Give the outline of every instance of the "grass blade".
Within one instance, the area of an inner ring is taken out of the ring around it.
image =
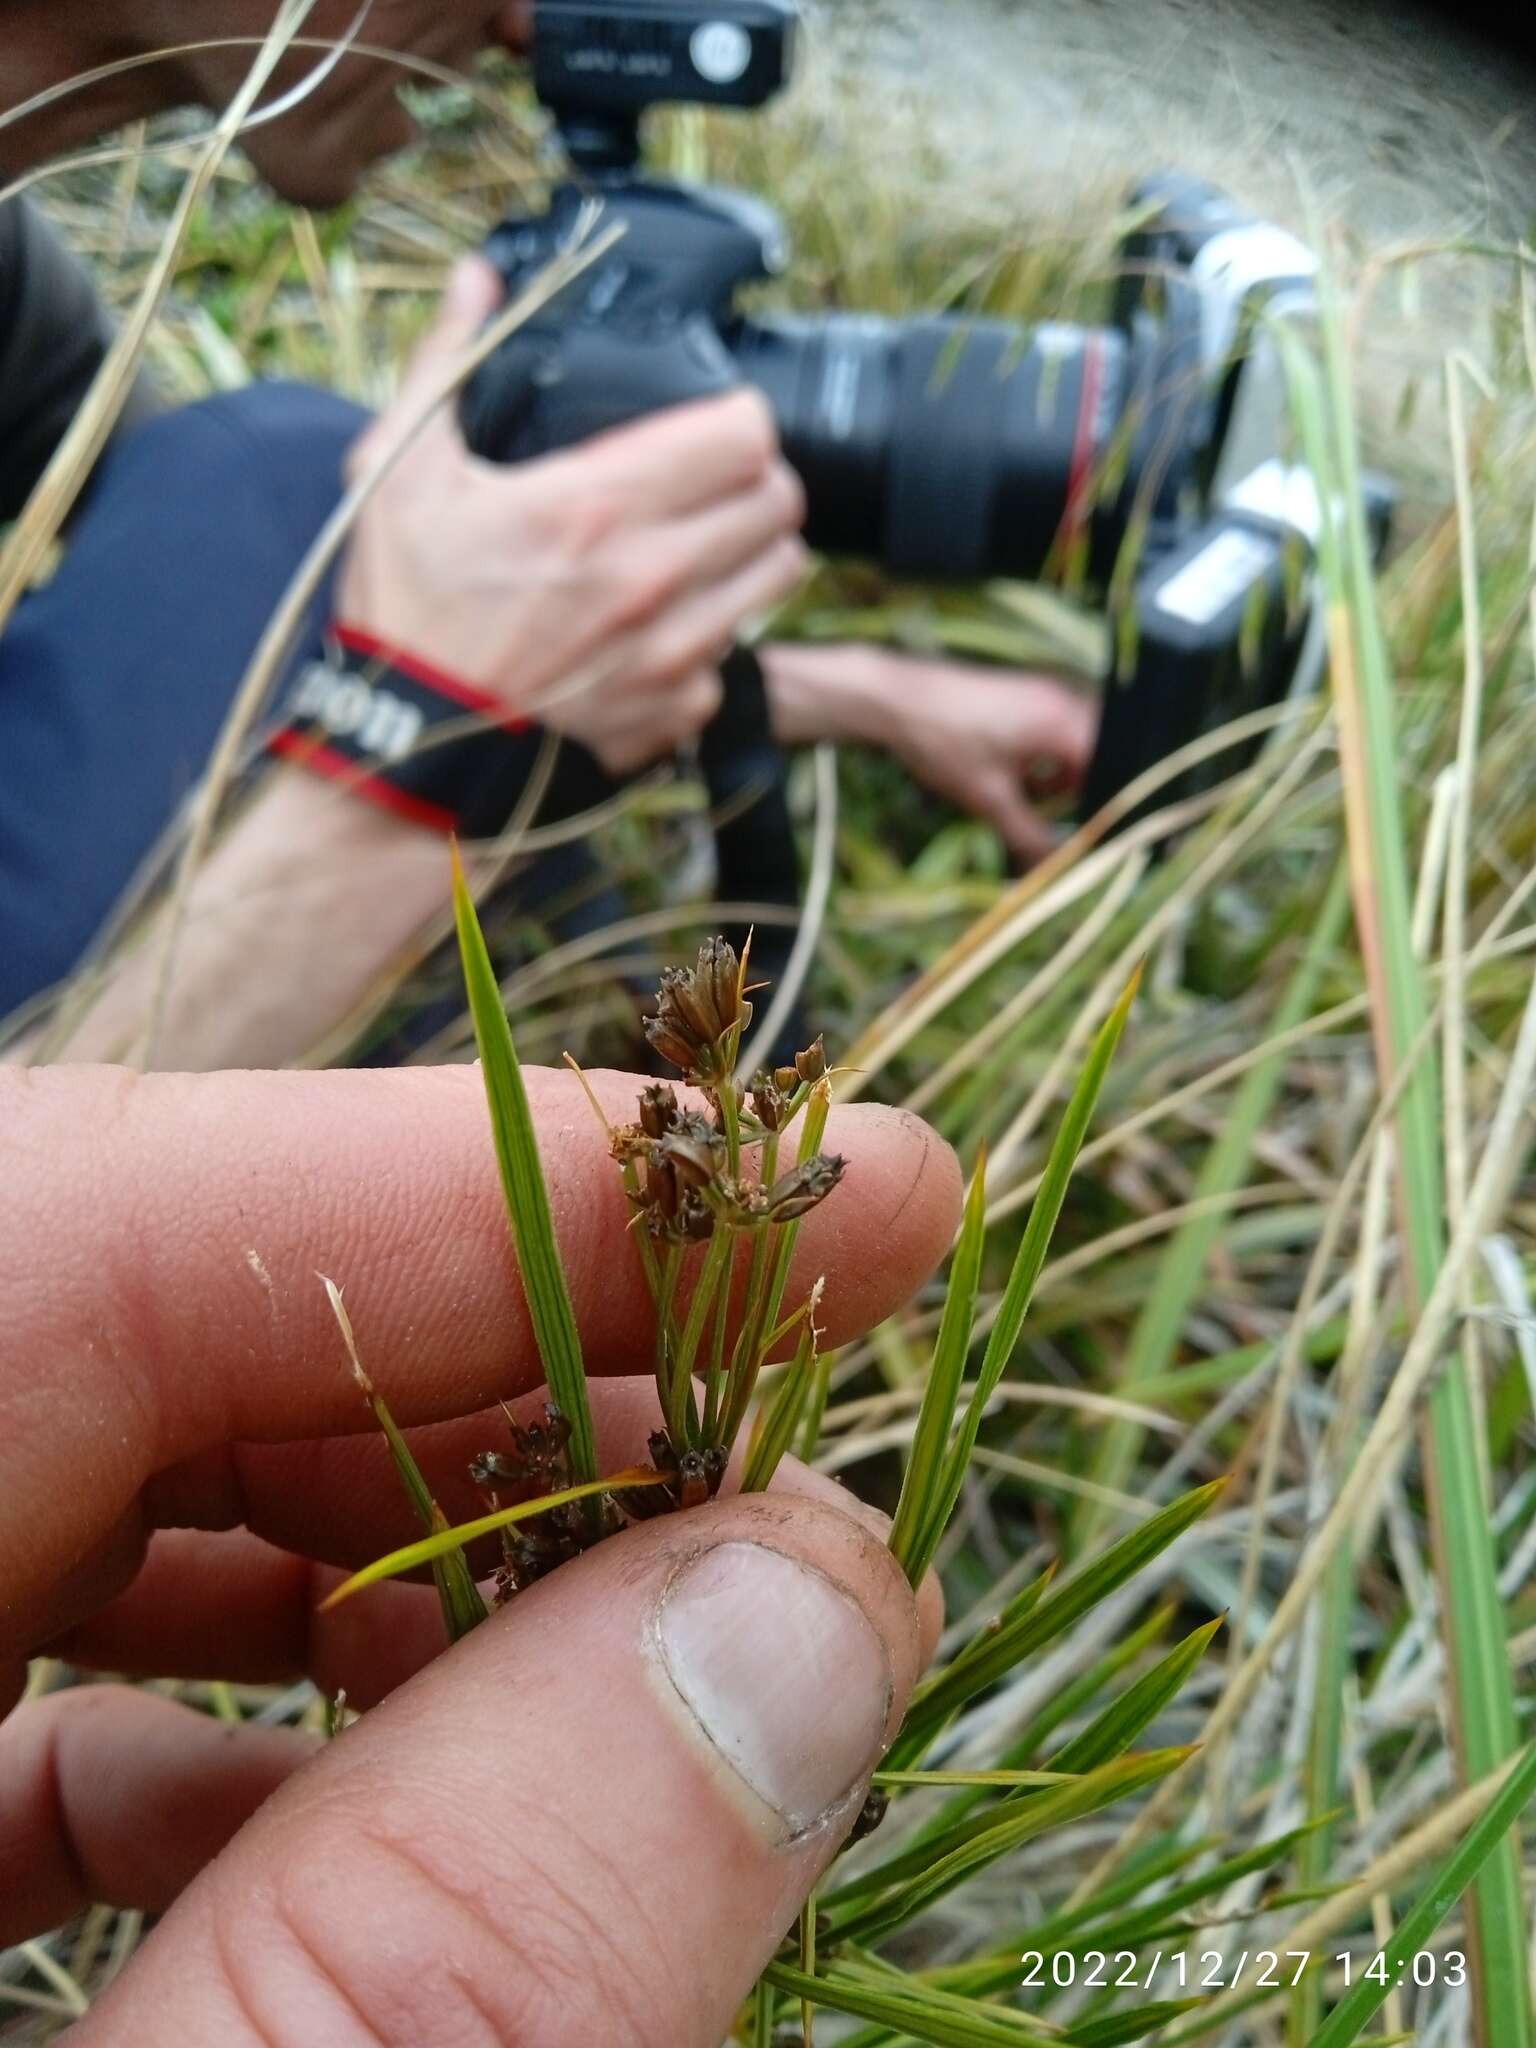
[[[1005,1803],[980,1832],[945,1855],[924,1854],[924,1867],[885,1896],[862,1907],[837,1909],[835,1897],[827,1902],[822,1923],[828,1939],[866,1943],[880,1939],[1001,1858],[1042,1834],[1097,1811],[1165,1778],[1193,1753],[1187,1748],[1153,1750],[1124,1757],[1053,1790]],[[873,1873],[883,1883],[884,1870]]]
[[[960,1494],[985,1412],[1013,1353],[1064,1202],[1074,1165],[1141,982],[1139,966],[1098,1034],[1055,1137],[973,1391],[954,1444],[949,1449],[940,1478],[927,1508],[909,1572],[915,1585],[931,1561]]]
[[[979,2006],[934,1990],[914,1979],[893,1979],[890,1986],[840,1974],[810,1976],[789,1964],[774,1962],[765,1970],[764,1979],[786,1995],[852,2016],[872,2020],[939,2048],[1057,2048],[1059,2033],[1042,2034],[1020,2016],[995,2007]]]
[[[923,1532],[931,1524],[946,1483],[945,1456],[971,1342],[986,1229],[986,1158],[984,1148],[977,1160],[951,1268],[945,1302],[890,1539],[890,1548],[915,1588],[920,1582],[933,1554]]]
[[[1061,1783],[1072,1774],[1053,1770],[1004,1769],[967,1771],[968,1770],[876,1770],[873,1783],[883,1787],[902,1787],[912,1789],[955,1787],[990,1789],[1034,1788]]]
[[[486,1535],[573,1501],[593,1498],[612,1489],[624,1489],[665,1484],[665,1477],[649,1466],[636,1466],[597,1481],[585,1482],[533,1500],[503,1508],[463,1524],[447,1527],[413,1544],[402,1547],[368,1564],[332,1591],[317,1610],[324,1613],[369,1585],[419,1568]]]
[[[582,1482],[598,1478],[597,1455],[580,1340],[559,1251],[533,1123],[510,1026],[471,895],[455,847],[453,877],[454,913],[469,1006],[472,1014],[503,1188],[523,1286],[550,1394],[571,1424],[569,1455],[572,1470]]]
[[[1081,2023],[1069,2029],[1063,2039],[1074,2048],[1114,2048],[1143,2039],[1199,2007],[1205,2000],[1196,1997],[1186,1999],[1160,2001]]]
[[[351,1361],[353,1373],[384,1434],[405,1491],[424,1527],[432,1534],[447,1530],[448,1524],[390,1410],[361,1364],[350,1319],[343,1303],[341,1289],[322,1274],[322,1280]],[[458,1640],[487,1618],[488,1613],[461,1547],[457,1542],[432,1560],[432,1570],[450,1642]]]
[[[1161,1639],[1176,1611],[1173,1603],[1166,1603],[1086,1671],[1060,1688],[1008,1745],[996,1762],[1000,1772],[1024,1771],[1040,1751],[1047,1737],[1062,1723],[1073,1719],[1124,1670]],[[915,1840],[926,1841],[942,1836],[980,1802],[981,1793],[973,1789],[947,1802],[931,1822],[916,1832]]]
[[[945,1669],[919,1687],[910,1706],[907,1721],[890,1754],[891,1768],[910,1767],[944,1721],[969,1699],[1007,1674],[1021,1659],[1068,1628],[1118,1586],[1132,1577],[1210,1509],[1225,1486],[1224,1478],[1199,1488],[1162,1509],[1016,1620],[982,1633]]]
[[[1076,1781],[1123,1755],[1182,1688],[1222,1623],[1218,1619],[1196,1631],[1099,1715],[1090,1726],[1060,1750],[1042,1772],[944,1773],[890,1772],[876,1775],[890,1781],[977,1786],[994,1785],[1014,1788],[1014,1796],[990,1808],[922,1832],[909,1847],[867,1875],[867,1887],[904,1881],[999,1825],[1007,1813],[1016,1810],[1027,1789],[1061,1780]]]
[[[1018,1983],[1019,1957],[1024,1950],[1059,1951],[1081,1955],[1092,1949],[1133,1949],[1169,1931],[1187,1936],[1189,1908],[1287,1857],[1310,1830],[1303,1826],[1220,1863],[1147,1903],[1136,1904],[1138,1896],[1212,1851],[1212,1839],[1181,1840],[1139,1861],[1133,1870],[1110,1882],[1105,1891],[1083,1907],[1059,1912],[1017,1931],[994,1956],[946,1967],[935,1973],[936,1981],[981,1997]]]
[[[740,1487],[743,1493],[766,1490],[783,1457],[789,1450],[802,1419],[817,1374],[818,1356],[815,1330],[808,1316],[793,1359],[784,1371],[770,1404],[763,1412],[760,1430],[754,1431]]]
[[[1402,1916],[1383,1952],[1386,1958],[1385,1984],[1366,1977],[1357,1980],[1310,2040],[1307,2048],[1348,2048],[1388,1995],[1400,1967],[1406,1970],[1460,1896],[1473,1884],[1490,1856],[1509,1838],[1525,1808],[1536,1798],[1536,1747],[1535,1743],[1526,1750],[1501,1789],[1408,1912]],[[1494,2030],[1488,2038],[1499,2045],[1514,2041],[1519,2006],[1489,2008]]]

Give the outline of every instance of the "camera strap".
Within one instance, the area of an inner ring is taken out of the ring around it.
[[[283,707],[281,724],[267,740],[268,751],[426,829],[467,838],[491,838],[503,830],[537,761],[542,741],[540,729],[509,713],[504,701],[356,628],[334,623],[326,632],[323,655],[301,667]]]

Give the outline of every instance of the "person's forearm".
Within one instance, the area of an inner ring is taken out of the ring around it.
[[[766,644],[759,651],[775,737],[785,746],[807,745],[824,740],[855,744],[879,744],[887,737],[892,718],[889,684],[890,658],[878,650],[863,646],[785,643]]]
[[[293,768],[279,767],[213,851],[194,885],[175,956],[169,997],[150,1057],[158,1069],[182,1071],[279,1066],[303,1058],[363,1004],[449,898],[448,854],[442,839]],[[164,912],[110,974],[105,988],[53,1057],[70,1061],[138,1061],[162,969]]]

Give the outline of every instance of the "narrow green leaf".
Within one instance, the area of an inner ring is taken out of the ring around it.
[[[596,1481],[585,1482],[539,1498],[494,1511],[464,1524],[447,1527],[418,1542],[400,1548],[370,1563],[341,1584],[320,1604],[319,1612],[327,1611],[365,1587],[415,1569],[491,1533],[573,1501],[593,1498],[607,1491],[665,1484],[664,1477],[649,1466],[636,1466]]]
[[[509,1023],[473,901],[455,848],[453,893],[458,941],[492,1124],[494,1142],[521,1278],[550,1394],[571,1424],[570,1467],[580,1481],[596,1481],[598,1466],[581,1344],[560,1255],[533,1122]]]
[[[987,1789],[1047,1786],[1065,1782],[1073,1774],[1054,1770],[1000,1770],[971,1771],[957,1770],[878,1770],[873,1774],[876,1785],[917,1789],[960,1786]]]
[[[803,1462],[810,1463],[815,1457],[820,1440],[824,1416],[830,1392],[832,1369],[837,1353],[833,1351],[819,1355],[814,1369],[813,1380],[803,1419],[798,1454]]]
[[[1195,1997],[1185,1999],[1159,2001],[1079,2024],[1070,2028],[1062,2039],[1074,2048],[1122,2048],[1122,2044],[1138,2041],[1196,2009],[1208,2001]]]
[[[1141,982],[1139,966],[1098,1034],[1056,1133],[973,1391],[958,1434],[945,1459],[942,1475],[926,1502],[924,1524],[913,1556],[915,1585],[930,1562],[960,1494],[985,1412],[1013,1353],[1066,1196],[1073,1169]]]
[[[1085,1730],[1049,1759],[1047,1771],[1038,1773],[1000,1771],[989,1774],[887,1773],[893,1777],[907,1776],[920,1781],[1010,1785],[1020,1788],[1013,1798],[984,1811],[973,1811],[943,1828],[925,1833],[881,1870],[891,1882],[913,1875],[994,1828],[1027,1794],[1026,1787],[1052,1781],[1052,1773],[1076,1782],[1125,1753],[1180,1691],[1222,1624],[1218,1619],[1196,1631],[1117,1699]]]
[[[971,1342],[986,1229],[985,1152],[983,1148],[975,1168],[951,1268],[945,1302],[890,1538],[890,1548],[914,1586],[919,1584],[933,1553],[924,1546],[922,1531],[932,1517],[944,1485],[944,1460]]]
[[[1073,1719],[1120,1674],[1160,1640],[1177,1611],[1176,1602],[1166,1602],[1092,1666],[1057,1691],[1013,1739],[997,1760],[997,1768],[1003,1771],[1023,1770],[1036,1758],[1048,1736],[1064,1722]],[[973,1790],[946,1802],[930,1824],[918,1830],[914,1840],[927,1841],[944,1834],[981,1801],[982,1793]]]
[[[332,1280],[320,1275],[348,1353],[354,1375],[381,1428],[404,1489],[425,1529],[431,1532],[446,1530],[447,1522],[389,1408],[361,1364],[350,1319],[339,1288]],[[458,1641],[487,1618],[487,1611],[460,1545],[455,1543],[432,1561],[432,1570],[450,1642]]]
[[[1131,1578],[1209,1510],[1227,1482],[1219,1479],[1184,1496],[1141,1524],[1016,1621],[982,1632],[944,1669],[919,1687],[910,1704],[907,1719],[889,1757],[892,1768],[909,1767],[919,1758],[939,1727],[965,1702],[998,1681],[1028,1655],[1070,1627],[1111,1592]]]
[[[946,1855],[930,1857],[921,1871],[865,1907],[839,1910],[835,1898],[828,1900],[823,1923],[829,1939],[874,1942],[902,1925],[997,1860],[1040,1835],[1123,1799],[1171,1774],[1194,1752],[1185,1747],[1129,1755],[1054,1790],[1006,1803],[987,1819],[991,1824]]]
[[[1137,1680],[1083,1731],[1048,1759],[1049,1769],[1072,1773],[1086,1772],[1126,1752],[1152,1722],[1180,1692],[1224,1622],[1221,1616],[1191,1633],[1151,1670]]]
[[[452,1548],[433,1560],[431,1568],[443,1610],[450,1641],[457,1641],[488,1618],[488,1610],[471,1573],[461,1545],[456,1540]],[[434,1502],[431,1526],[434,1533],[448,1532],[449,1527],[444,1511]]]
[[[793,1441],[813,1385],[817,1367],[816,1333],[808,1317],[793,1359],[783,1372],[771,1402],[764,1413],[761,1429],[753,1435],[741,1484],[743,1493],[766,1490]]]
[[[978,2005],[937,1992],[909,1977],[898,1990],[838,1973],[812,1977],[786,1963],[774,1962],[764,1972],[765,1981],[792,1997],[859,2018],[877,2021],[939,2048],[1055,2048],[1061,2038],[1058,2032],[1042,2033],[1021,2016],[993,2007]]]
[[[1310,1822],[1233,1857],[1223,1858],[1199,1875],[1169,1889],[1143,1905],[1129,1905],[1119,1887],[1071,1913],[1060,1914],[1031,1931],[1030,1938],[1037,1946],[1046,1939],[1052,1946],[1081,1952],[1102,1946],[1137,1947],[1173,1928],[1187,1932],[1187,1915],[1193,1907],[1222,1892],[1242,1878],[1280,1863],[1316,1828],[1317,1822]],[[1145,1890],[1152,1880],[1148,1875],[1137,1888]]]
[[[1311,2038],[1308,2048],[1349,2048],[1398,1981],[1398,1970],[1408,1971],[1415,1953],[1423,1949],[1444,1918],[1509,1834],[1536,1795],[1536,1743],[1523,1753],[1498,1793],[1397,1926],[1383,1948],[1386,1982],[1360,1977]],[[1493,2007],[1493,2020],[1498,2030],[1517,2018],[1518,2006]],[[1501,2031],[1491,2038],[1501,2048],[1515,2036]]]

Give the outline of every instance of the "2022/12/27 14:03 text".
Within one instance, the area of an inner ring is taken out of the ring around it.
[[[1192,1959],[1186,1951],[1158,1951],[1146,1958],[1131,1951],[1025,1951],[1021,1987],[1089,1988],[1231,1990],[1245,1985],[1252,1990],[1298,1985],[1310,1967],[1325,1960],[1309,1951],[1241,1951],[1234,1959],[1211,1949]],[[1451,1987],[1466,1983],[1466,1956],[1455,1949],[1440,1955],[1425,1949],[1397,1960],[1380,1951],[1368,1959],[1343,1951],[1327,1959],[1341,1970],[1346,1988],[1359,1976],[1383,1983],[1412,1983],[1422,1988],[1438,1982]]]

